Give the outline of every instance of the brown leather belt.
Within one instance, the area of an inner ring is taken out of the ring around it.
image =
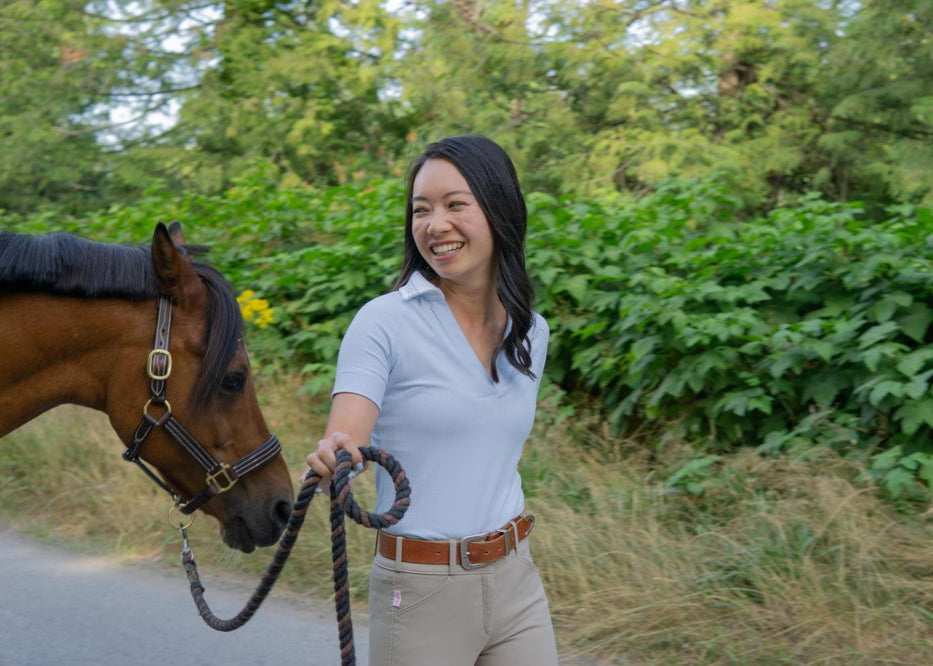
[[[466,569],[475,569],[487,565],[504,557],[517,548],[517,544],[528,536],[534,527],[534,516],[527,514],[516,518],[500,529],[486,533],[465,537],[459,541],[456,553],[456,563]],[[377,536],[377,552],[384,557],[392,560],[396,559],[397,540],[401,540],[401,561],[410,563],[429,564],[449,564],[450,558],[449,551],[451,542],[414,539],[390,535],[380,531]]]

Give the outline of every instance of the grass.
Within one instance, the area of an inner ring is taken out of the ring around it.
[[[701,495],[680,492],[662,482],[692,454],[683,443],[630,442],[611,438],[598,418],[572,415],[546,401],[521,466],[529,508],[539,518],[531,543],[549,595],[562,657],[585,656],[623,664],[933,664],[933,511],[898,512],[866,481],[858,465],[816,450],[806,457],[765,459],[748,450],[726,455],[715,465]],[[120,446],[102,414],[65,406],[50,412],[0,441],[0,513],[5,521],[31,533],[82,544],[132,560],[177,560],[177,536],[165,519],[169,501],[134,468],[120,460]],[[298,395],[298,380],[277,378],[261,388],[265,414],[280,436],[296,479],[323,426],[325,399]],[[316,501],[281,582],[288,589],[326,597],[330,594],[330,558],[326,501]],[[215,523],[208,519],[195,523],[192,541],[202,569],[256,577],[267,566],[271,552],[247,555],[225,549],[217,540]],[[363,613],[373,535],[369,531],[351,524],[348,537],[352,589]],[[373,505],[371,473],[355,482],[354,492],[363,506]]]

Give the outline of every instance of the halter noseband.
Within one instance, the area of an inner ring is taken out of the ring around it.
[[[143,408],[143,417],[134,434],[132,445],[123,452],[123,458],[138,465],[148,477],[172,496],[180,513],[191,514],[216,495],[227,491],[243,476],[259,468],[276,457],[281,451],[281,445],[275,433],[256,449],[231,465],[217,461],[210,454],[173,416],[171,406],[165,396],[165,384],[172,371],[172,358],[169,351],[172,311],[172,301],[167,297],[161,294],[158,299],[158,312],[154,345],[148,356],[146,370],[149,378],[150,396]],[[206,470],[205,487],[187,502],[183,502],[179,494],[153,472],[139,457],[142,445],[155,427],[162,427]],[[163,409],[158,418],[149,413],[152,407]]]

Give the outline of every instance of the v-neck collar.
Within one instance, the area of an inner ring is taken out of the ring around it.
[[[485,380],[485,386],[494,393],[498,393],[503,387],[503,375],[498,363],[501,354],[497,354],[495,360],[499,374],[499,382],[495,382],[483,363],[470,345],[462,328],[453,313],[442,290],[429,281],[420,271],[414,271],[407,282],[398,289],[404,300],[408,301],[418,297],[429,296],[428,301],[452,344],[459,348],[460,356],[471,359],[470,363],[478,371]],[[512,324],[511,317],[507,315],[507,321],[503,339],[509,334]]]

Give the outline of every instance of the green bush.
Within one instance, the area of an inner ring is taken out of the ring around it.
[[[552,332],[547,378],[565,390],[596,400],[618,433],[656,425],[701,445],[707,454],[751,444],[767,455],[818,444],[866,457],[880,480],[894,496],[908,496],[917,489],[913,479],[933,480],[933,391],[933,347],[930,336],[933,287],[933,214],[927,209],[895,207],[881,220],[867,220],[860,205],[831,203],[813,195],[794,208],[778,208],[762,219],[740,219],[738,201],[713,182],[669,182],[647,197],[586,201],[529,194],[528,262],[538,290],[538,309],[549,319]],[[214,246],[209,258],[240,290],[253,289],[275,308],[275,323],[250,335],[255,354],[302,365],[313,391],[329,387],[340,338],[358,306],[392,287],[401,259],[404,193],[398,181],[323,189],[280,189],[260,163],[223,196],[170,199],[154,193],[131,208],[110,209],[88,219],[2,218],[0,226],[33,232],[64,228],[98,239],[145,242],[157,221],[182,220],[190,241]]]
[[[671,183],[652,196],[611,206],[536,199],[536,223],[542,229],[531,250],[532,263],[543,286],[541,308],[549,315],[558,345],[548,362],[564,386],[580,387],[598,397],[616,429],[623,432],[650,422],[676,427],[692,441],[705,441],[711,451],[749,443],[767,454],[814,442],[873,455],[872,466],[892,495],[907,494],[906,476],[915,473],[930,481],[933,355],[929,330],[933,315],[929,303],[933,290],[933,216],[928,209],[895,208],[881,221],[866,221],[858,204],[840,205],[812,197],[793,209],[776,209],[766,219],[737,220],[735,203],[709,183]]]

